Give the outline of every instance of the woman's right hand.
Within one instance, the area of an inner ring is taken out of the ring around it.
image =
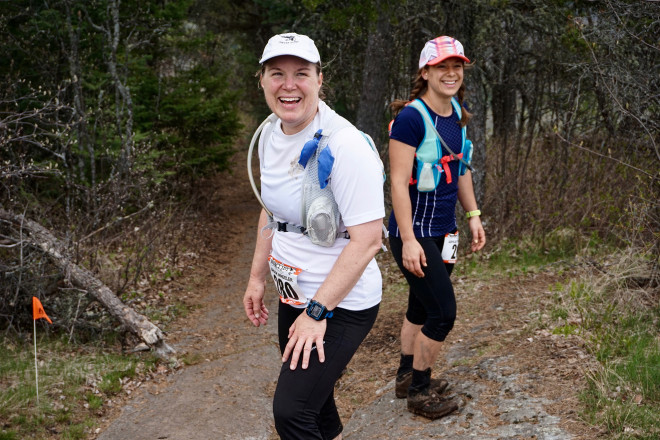
[[[248,318],[256,327],[267,324],[269,314],[268,310],[263,302],[265,291],[265,280],[261,281],[256,280],[251,277],[249,281],[244,295],[243,302],[245,311]]]
[[[425,254],[423,248],[417,240],[408,240],[403,242],[402,251],[402,259],[404,267],[410,272],[419,277],[424,277],[424,273],[421,267],[426,267],[427,265]]]

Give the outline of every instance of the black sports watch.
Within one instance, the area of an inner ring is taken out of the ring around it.
[[[333,312],[326,309],[326,307],[317,301],[311,299],[306,309],[307,315],[317,321],[323,320],[324,319],[333,317]]]

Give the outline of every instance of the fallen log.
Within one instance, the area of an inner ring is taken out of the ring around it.
[[[25,218],[24,216],[7,211],[0,207],[0,219],[11,223],[27,232],[28,236],[28,243],[44,252],[74,286],[87,291],[95,299],[105,307],[112,316],[150,347],[160,356],[167,359],[169,353],[174,353],[174,349],[165,342],[163,332],[147,318],[122,302],[112,291],[89,270],[71,262],[66,252],[64,244],[47,229],[36,222]]]

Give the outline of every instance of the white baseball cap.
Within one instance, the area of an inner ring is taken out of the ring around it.
[[[312,63],[316,63],[320,62],[320,55],[315,45],[313,40],[306,36],[294,33],[286,33],[276,35],[270,38],[264,49],[262,56],[259,62],[261,64],[270,59],[278,56],[287,55],[296,56]]]

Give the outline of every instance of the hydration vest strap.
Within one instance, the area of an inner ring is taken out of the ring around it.
[[[293,232],[303,234],[305,234],[306,229],[305,228],[301,226],[295,225],[285,222],[276,222],[277,224],[277,231],[282,232]]]
[[[422,117],[424,124],[425,130],[430,127],[431,131],[440,142],[445,151],[452,157],[459,161],[469,170],[473,171],[473,169],[469,163],[464,160],[462,154],[466,141],[466,127],[461,127],[462,135],[461,155],[454,153],[445,142],[438,132],[423,101],[419,97],[408,104],[410,105],[418,111]],[[456,99],[452,98],[452,104],[456,112],[459,119],[460,120],[462,112],[461,113],[460,105]]]
[[[272,237],[274,231],[285,232],[291,232],[309,236],[307,229],[303,226],[283,222],[275,221],[272,213],[266,206],[261,198],[260,192],[255,184],[251,165],[253,150],[259,136],[263,134],[265,140],[263,146],[267,142],[273,130],[274,124],[278,119],[275,114],[272,114],[264,120],[254,133],[249,146],[247,161],[248,174],[251,186],[256,197],[267,215],[268,221],[266,225],[259,231],[263,234],[267,230],[271,231],[268,238]],[[319,175],[319,185],[322,190],[327,185],[329,176],[334,160],[329,149],[325,149],[331,132],[319,129],[311,140],[306,142],[304,146],[299,159],[299,164],[305,168],[309,160],[319,148],[322,155],[325,151],[324,157],[320,160]],[[371,137],[365,133],[361,133],[380,161],[380,158]],[[350,239],[350,233],[346,230],[337,233],[335,237],[339,238]],[[383,223],[382,227],[386,239],[388,236],[387,230]],[[336,129],[343,128],[350,125],[346,120],[347,123]],[[384,245],[382,245],[382,250],[387,251]],[[263,150],[260,149],[259,154],[263,155]],[[383,178],[385,181],[385,173],[383,168]]]
[[[440,163],[446,175],[446,180],[447,184],[452,183],[452,178],[448,163],[454,160],[458,160],[462,159],[464,153],[460,153],[456,155],[456,159],[453,158],[455,157],[449,156],[443,156],[441,159]],[[440,165],[436,164],[436,168],[440,169]]]
[[[306,230],[304,227],[289,223],[285,222],[276,221],[270,213],[267,213],[268,217],[268,221],[266,225],[262,229],[262,233],[266,230],[272,230],[270,237],[275,231],[282,232],[292,232],[301,234],[306,235]]]
[[[289,232],[298,233],[306,236],[306,229],[302,226],[295,225],[287,222],[281,222],[274,222],[277,226],[273,228],[279,232]],[[347,231],[337,232],[337,238],[341,238],[350,239],[350,235]]]

